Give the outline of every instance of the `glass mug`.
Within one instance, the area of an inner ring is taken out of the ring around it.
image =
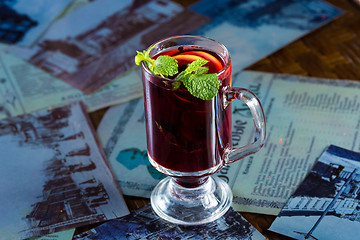
[[[222,63],[217,74],[221,84],[216,97],[211,100],[202,100],[193,96],[182,86],[176,80],[155,75],[142,62],[142,77],[143,83],[148,157],[152,165],[159,171],[167,175],[153,190],[150,199],[153,210],[162,218],[173,223],[184,225],[194,225],[207,223],[215,220],[223,215],[230,208],[232,200],[232,193],[227,183],[215,176],[211,176],[226,165],[258,151],[264,145],[266,129],[265,118],[261,104],[255,95],[247,89],[231,87],[231,57],[225,46],[214,40],[199,36],[184,35],[167,38],[153,44],[154,48],[150,52],[150,57],[162,55],[172,55],[194,50],[204,52],[211,55],[217,59],[216,64]],[[241,148],[232,148],[231,133],[231,102],[236,99],[243,101],[251,111],[255,128],[255,138],[253,142]],[[213,61],[210,57],[208,60]]]

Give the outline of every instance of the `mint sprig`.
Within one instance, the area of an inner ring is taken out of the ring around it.
[[[135,61],[136,65],[138,65],[143,61],[145,62],[150,71],[154,73],[163,77],[173,76],[174,75],[178,73],[178,67],[177,60],[169,56],[165,55],[159,56],[156,60],[152,59],[149,55],[150,51],[155,47],[153,46],[148,49],[148,50],[141,52],[137,51],[137,55],[135,57]]]
[[[189,64],[187,68],[176,77],[176,81],[177,80],[181,81],[190,93],[194,96],[203,100],[209,100],[213,99],[216,95],[220,86],[218,78],[216,73],[211,74],[207,74],[209,69],[205,65],[210,61],[203,59],[193,61],[193,62]]]
[[[206,100],[210,100],[214,98],[217,94],[219,87],[219,82],[218,77],[216,73],[212,73],[214,74],[192,74],[187,78],[186,78],[182,81],[184,85],[192,95],[201,99]]]
[[[150,51],[155,47],[153,46],[151,47],[147,50],[142,52],[137,51],[137,55],[135,57],[135,61],[136,65],[138,65],[143,61],[147,62],[146,63],[146,64],[150,64],[152,66],[154,64],[155,60],[151,59],[149,55]]]
[[[194,96],[203,100],[210,100],[214,98],[217,94],[220,85],[218,77],[216,73],[211,74],[207,74],[209,69],[205,65],[210,61],[203,59],[199,59],[189,64],[186,69],[178,74],[175,79],[177,82],[173,83],[175,88],[179,88],[181,83],[182,82],[189,92]],[[153,47],[152,47],[147,50],[142,52],[137,51],[137,55],[135,57],[135,62],[138,66],[143,60],[151,72],[164,77],[177,75],[178,71],[178,64],[176,59],[172,57],[167,55],[163,55],[159,56],[156,60],[150,58],[149,54]]]

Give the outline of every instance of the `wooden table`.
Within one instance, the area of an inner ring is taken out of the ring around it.
[[[353,2],[360,2],[356,0],[328,0],[328,2],[346,11],[343,15],[331,22],[284,47],[267,57],[246,68],[248,70],[252,70],[276,73],[283,73],[325,78],[338,79],[360,80],[360,8]],[[266,215],[250,213],[243,213],[241,214],[269,239],[292,239],[287,237],[267,231],[275,217]],[[128,196],[124,196],[130,211],[139,208],[150,202],[149,199]],[[93,124],[97,127],[107,109],[103,109],[90,114]],[[186,7],[196,1],[190,0],[182,1],[178,0],[178,2]]]

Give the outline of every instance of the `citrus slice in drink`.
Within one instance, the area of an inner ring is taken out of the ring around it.
[[[180,55],[176,55],[172,57],[175,58],[178,62],[179,67],[181,65],[189,64],[194,61],[202,59],[203,59],[205,58],[196,55],[184,54],[178,54]]]
[[[209,67],[209,73],[216,73],[222,70],[223,66],[221,62],[214,56],[209,53],[202,51],[187,51],[173,57],[179,61],[177,58],[186,59],[191,59],[188,56],[192,56],[192,59],[198,60],[199,59],[205,59],[209,61],[205,66]],[[183,58],[179,56],[187,56],[185,57]],[[178,61],[179,65],[181,65],[180,61],[179,63]],[[186,63],[189,63],[193,61],[193,60],[189,62]],[[198,57],[200,58],[195,58]]]

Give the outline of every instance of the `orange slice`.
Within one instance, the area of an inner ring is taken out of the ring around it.
[[[194,61],[201,59],[205,59],[201,57],[196,55],[182,54],[178,55],[173,56],[173,58],[175,58],[178,62],[179,67],[181,65],[189,64]]]
[[[202,51],[191,51],[187,52],[184,52],[176,56],[182,56],[184,55],[189,56],[191,53],[191,55],[200,57],[209,61],[210,62],[205,65],[209,67],[209,73],[216,73],[222,70],[223,66],[222,64],[217,58],[210,54],[206,52]]]

